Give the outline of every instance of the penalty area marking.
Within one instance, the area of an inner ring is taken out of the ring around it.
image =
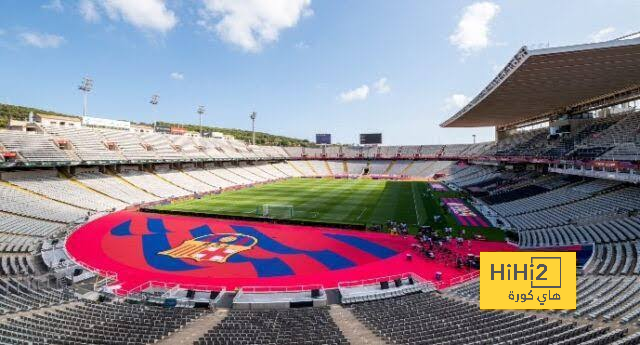
[[[360,220],[360,219],[363,215],[364,213],[367,209],[367,207],[365,207],[360,214],[356,219],[356,220]]]
[[[412,193],[413,198],[414,202],[414,209],[416,217],[416,221],[417,225],[420,225],[420,221],[419,214],[417,206],[417,203],[415,189],[415,183],[411,182],[408,183],[411,183]]]

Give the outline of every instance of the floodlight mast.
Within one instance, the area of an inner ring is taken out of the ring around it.
[[[79,90],[83,92],[83,116],[87,116],[87,99],[88,93],[92,90],[93,86],[93,79],[89,77],[84,77],[81,84],[78,88]]]
[[[158,105],[159,101],[159,95],[155,94],[154,95],[153,94],[149,103],[152,105],[152,113],[154,120],[154,132],[156,129],[156,117],[157,119],[156,112],[156,106]]]
[[[472,135],[473,139],[473,144],[476,144],[476,134],[474,134]]]
[[[200,136],[202,136],[202,118],[205,113],[205,107],[203,106],[199,106],[197,110],[197,112],[199,116],[199,128]]]
[[[250,115],[250,118],[252,122],[252,145],[255,145],[255,120],[257,116],[257,114],[256,112],[252,112]]]

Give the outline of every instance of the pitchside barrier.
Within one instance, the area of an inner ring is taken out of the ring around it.
[[[480,273],[480,271],[473,271],[473,272],[460,276],[453,278],[449,280],[449,286],[453,286],[458,284],[472,280],[479,277]]]
[[[338,285],[342,298],[342,303],[345,304],[383,299],[401,296],[408,294],[422,291],[424,292],[436,290],[437,286],[414,273],[402,273],[404,274],[393,275],[374,278],[369,279],[341,282]]]
[[[283,309],[305,307],[318,307],[327,305],[327,297],[323,286],[318,284],[313,284],[309,285],[281,286],[252,286],[242,287],[233,299],[233,305],[235,309],[253,310],[276,309]]]
[[[149,281],[128,290],[120,289],[119,292],[125,295],[125,299],[134,302],[142,302],[159,305],[166,305],[182,307],[202,307],[213,308],[226,292],[226,288],[222,286],[187,284],[178,284],[154,281]]]

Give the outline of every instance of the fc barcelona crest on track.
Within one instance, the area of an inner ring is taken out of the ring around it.
[[[197,262],[208,262],[225,263],[229,257],[235,254],[252,249],[258,242],[256,238],[252,236],[236,233],[226,233],[224,234],[212,234],[185,241],[180,246],[164,251],[157,253],[159,254],[181,259],[191,259]]]

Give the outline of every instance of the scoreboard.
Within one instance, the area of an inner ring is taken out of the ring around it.
[[[331,134],[316,134],[316,144],[323,144],[330,145],[331,143]]]
[[[374,144],[382,144],[382,134],[380,133],[370,133],[366,134],[360,134],[360,143],[361,145]]]

